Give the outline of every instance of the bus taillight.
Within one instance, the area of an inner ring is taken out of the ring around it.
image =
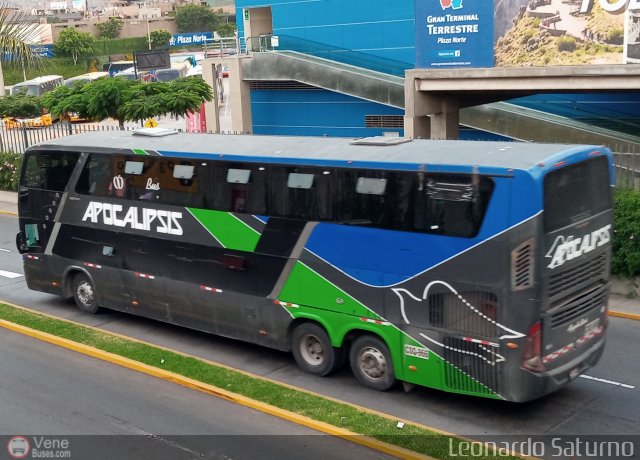
[[[542,372],[546,370],[542,362],[542,358],[541,354],[542,350],[542,343],[541,322],[535,322],[530,328],[526,340],[522,356],[521,367],[522,367],[533,372]]]

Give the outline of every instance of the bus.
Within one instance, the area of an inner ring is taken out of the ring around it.
[[[457,141],[412,140],[386,137],[358,139],[174,133],[157,128],[128,131],[93,132],[47,140],[26,150],[20,173],[18,250],[22,254],[27,287],[73,299],[81,311],[93,313],[104,307],[291,352],[296,363],[308,373],[324,377],[348,361],[355,378],[368,389],[387,390],[397,382],[522,403],[555,391],[595,365],[604,350],[611,251],[613,169],[611,151],[599,146]]]
[[[59,86],[63,85],[64,79],[61,75],[45,75],[21,82],[16,84],[11,87],[11,95],[17,95],[24,94],[39,97]],[[41,127],[53,125],[54,118],[43,107],[41,115],[33,118],[4,117],[3,123],[6,128],[11,129],[21,127]]]
[[[89,83],[96,80],[100,78],[107,77],[109,76],[109,72],[103,71],[104,72],[97,71],[91,72],[75,76],[68,79],[64,81],[64,85],[69,87],[78,84],[83,83],[81,84]]]
[[[104,72],[96,71],[79,75],[65,80],[64,85],[68,87],[71,87],[75,85],[83,85],[87,83],[90,83],[98,79],[110,76],[109,75],[109,72]],[[78,113],[74,112],[70,112],[63,115],[62,118],[74,123],[77,122],[90,121],[89,119],[81,117]]]
[[[102,70],[108,72],[110,76],[114,76],[118,72],[125,70],[135,65],[134,61],[130,60],[123,60],[119,61],[109,62],[104,64]]]
[[[159,82],[166,82],[187,76],[189,70],[191,66],[186,62],[182,62],[180,63],[172,63],[171,68],[161,69],[157,69],[155,72],[155,80]]]

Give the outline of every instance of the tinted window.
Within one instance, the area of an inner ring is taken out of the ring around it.
[[[473,237],[478,233],[486,211],[493,189],[493,182],[488,178],[476,175],[428,175],[418,174],[418,181],[415,191],[415,210],[413,226],[415,230],[445,235],[467,237]]]
[[[612,191],[610,185],[610,174],[608,162],[606,156],[599,156],[580,163],[566,166],[548,173],[544,180],[544,221],[545,231],[549,232],[572,224],[588,218],[612,207]]]
[[[39,152],[35,153],[28,153],[25,158],[21,184],[28,187],[56,191],[64,191],[79,158],[79,153],[65,152]]]

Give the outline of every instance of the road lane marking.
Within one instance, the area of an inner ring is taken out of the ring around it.
[[[12,251],[7,249],[1,248],[0,247],[0,251],[4,252],[8,252],[8,253]]]
[[[3,270],[0,270],[0,276],[12,279],[16,278],[21,277],[24,275],[22,274],[16,273]]]
[[[593,377],[588,375],[583,374],[578,377],[598,382],[612,385],[617,386],[628,389],[635,389],[636,387],[632,385],[622,383],[605,379]]]

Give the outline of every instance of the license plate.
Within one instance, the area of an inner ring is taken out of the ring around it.
[[[585,325],[585,335],[586,335],[592,332],[597,329],[600,325],[600,320],[599,318],[590,322]]]

